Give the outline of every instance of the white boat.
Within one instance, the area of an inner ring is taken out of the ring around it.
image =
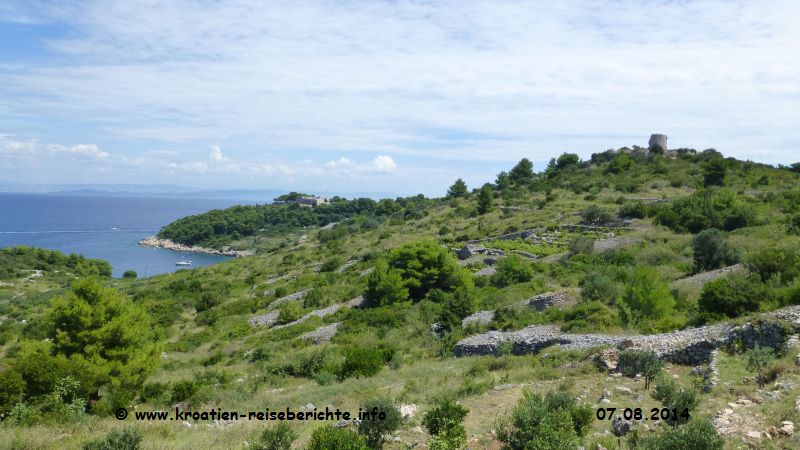
[[[175,264],[177,266],[191,266],[192,264],[191,260],[178,260],[180,261],[176,261]]]

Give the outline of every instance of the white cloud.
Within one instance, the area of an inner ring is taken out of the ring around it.
[[[70,147],[54,146],[53,150],[57,152],[62,152],[82,157],[93,159],[99,159],[103,160],[108,158],[110,156],[108,152],[101,151],[97,145],[93,144],[78,144]]]
[[[230,160],[231,159],[223,155],[221,148],[217,145],[213,145],[212,147],[211,145],[211,160],[214,162],[229,162]]]
[[[389,156],[384,155],[380,155],[375,158],[372,163],[373,166],[377,172],[394,172],[397,168],[395,161]]]

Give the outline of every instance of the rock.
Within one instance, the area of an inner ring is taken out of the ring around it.
[[[187,421],[183,421],[183,425],[187,428],[191,428],[192,426],[192,424],[191,423]]]
[[[360,295],[356,297],[355,297],[347,302],[346,301],[346,306],[350,307],[351,308],[360,308],[366,305],[366,299],[362,296],[364,295]]]
[[[168,359],[168,355],[167,352],[162,352],[161,357],[161,359]]]
[[[607,349],[602,351],[593,358],[593,359],[599,370],[615,371],[617,368],[617,349]]]
[[[462,321],[462,327],[466,327],[471,324],[485,324],[490,323],[493,319],[495,315],[495,311],[479,311],[466,317]]]
[[[399,408],[401,415],[405,419],[410,419],[414,416],[418,409],[417,405],[413,404],[401,404]]]
[[[598,443],[595,449],[596,450],[607,450],[607,448],[602,445]]]
[[[565,303],[573,299],[568,295],[567,291],[559,291],[555,292],[550,292],[539,294],[520,303],[535,310],[540,311],[558,305]]]
[[[746,433],[746,435],[748,438],[757,439],[761,439],[762,437],[762,433],[757,431],[750,431]]]
[[[626,420],[621,419],[620,417],[616,417],[612,423],[612,431],[615,436],[620,437],[627,435],[631,430],[633,425],[632,421]]]
[[[496,267],[490,266],[491,267],[486,267],[481,269],[474,273],[475,276],[491,276],[495,274],[497,270]]]
[[[274,309],[275,307],[285,303],[292,302],[296,302],[303,299],[308,292],[310,292],[310,288],[305,290],[301,291],[276,299],[268,305],[268,309]]]
[[[251,250],[247,250],[241,251],[226,249],[221,250],[196,246],[188,246],[171,241],[167,239],[162,239],[155,236],[150,236],[137,242],[138,245],[145,247],[162,248],[186,253],[186,252],[210,254],[224,256],[240,257],[253,255],[255,253]]]
[[[632,390],[626,387],[622,386],[619,386],[615,387],[615,389],[616,391],[626,395],[632,395],[634,394]]]
[[[264,314],[252,317],[248,320],[249,324],[255,326],[269,326],[277,321],[280,313],[277,309]]]
[[[320,327],[313,331],[308,332],[298,336],[299,339],[308,340],[312,341],[315,344],[319,344],[325,342],[329,342],[336,334],[338,330],[339,322],[338,322]]]
[[[778,430],[779,433],[788,436],[793,436],[794,432],[794,426],[793,422],[789,421],[783,421],[782,423],[781,421],[781,426]]]

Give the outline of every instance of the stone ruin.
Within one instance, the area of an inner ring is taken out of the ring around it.
[[[667,143],[667,139],[668,139],[667,135],[661,134],[651,134],[648,144],[648,149],[652,150],[659,149],[664,152],[668,151]]]

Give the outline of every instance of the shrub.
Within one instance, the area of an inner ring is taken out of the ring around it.
[[[678,199],[670,204],[661,206],[656,216],[656,222],[666,226],[678,232],[688,232],[697,233],[705,229],[714,228],[730,231],[739,228],[758,224],[760,221],[754,208],[737,196],[733,191],[723,188],[710,188],[698,191],[689,196]]]
[[[727,168],[725,162],[722,158],[715,158],[705,163],[703,169],[704,170],[703,177],[703,183],[706,188],[714,186],[722,186],[725,184],[726,172]]]
[[[324,426],[314,429],[306,450],[369,450],[362,436],[346,428],[333,428],[329,426]]]
[[[301,317],[302,313],[302,306],[297,302],[293,301],[289,301],[280,305],[279,309],[278,324],[287,324],[293,322],[297,320]]]
[[[635,218],[642,219],[648,216],[650,210],[644,202],[640,201],[634,202],[627,202],[621,207],[619,212],[619,216],[623,218]]]
[[[698,311],[711,319],[727,318],[734,318],[746,313],[758,311],[763,303],[768,301],[768,291],[766,287],[752,276],[734,274],[706,283],[703,288],[698,303]]]
[[[672,379],[661,375],[651,395],[654,399],[659,401],[668,409],[672,412],[674,411],[677,415],[671,415],[667,423],[673,425],[677,425],[688,421],[693,409],[696,407],[699,401],[695,390],[690,388],[686,389],[679,387],[677,383]]]
[[[126,270],[123,274],[122,278],[123,277],[125,279],[133,279],[137,278],[138,275],[136,271],[132,270]]]
[[[86,443],[83,447],[84,450],[137,450],[141,447],[142,434],[138,429],[130,428],[126,428],[122,430],[115,429],[111,431],[103,438]]]
[[[578,255],[583,254],[589,255],[593,253],[594,249],[594,240],[587,236],[582,235],[578,235],[570,240],[568,244],[568,249],[570,256]]]
[[[454,183],[447,191],[447,197],[453,198],[460,197],[466,197],[468,194],[468,189],[466,183],[459,177]]]
[[[431,291],[436,295],[429,295],[429,298],[436,303],[441,304],[441,311],[438,317],[438,323],[447,331],[451,331],[460,328],[462,319],[476,311],[476,300],[473,290],[465,287],[461,287],[452,293],[445,293],[439,290]]]
[[[320,267],[320,272],[332,272],[336,270],[344,264],[344,258],[337,256],[333,256],[333,257],[326,259]]]
[[[544,396],[526,391],[515,407],[510,417],[499,420],[496,426],[498,439],[505,444],[505,448],[513,450],[548,450],[556,448],[578,448],[582,437],[591,423],[593,415],[590,407],[583,405],[578,405],[567,395],[563,393],[550,393]]]
[[[619,290],[616,284],[608,277],[598,272],[590,272],[580,281],[581,291],[581,298],[585,300],[594,301],[599,301],[611,305],[615,304],[619,294]]]
[[[621,299],[622,307],[622,319],[625,324],[641,324],[657,322],[673,314],[675,301],[667,286],[660,278],[655,270],[649,267],[637,266],[634,270]]]
[[[338,376],[341,381],[350,377],[368,377],[377,374],[382,368],[384,364],[383,353],[378,349],[352,346],[344,349],[344,360],[340,366]]]
[[[504,287],[512,284],[530,281],[533,277],[534,272],[530,264],[516,255],[511,255],[497,262],[497,270],[491,280],[493,285],[500,287]]]
[[[8,412],[18,403],[22,401],[25,388],[25,382],[19,372],[11,368],[8,368],[0,372],[0,416]]]
[[[610,212],[595,205],[591,205],[584,211],[581,214],[582,219],[585,224],[590,225],[597,225],[609,223],[614,219]]]
[[[315,308],[327,305],[325,291],[319,287],[315,287],[308,292],[303,298],[303,307],[308,308]]]
[[[756,346],[755,348],[751,349],[746,352],[747,362],[747,369],[752,372],[756,373],[756,378],[760,388],[762,388],[766,381],[766,370],[774,363],[775,357],[774,351],[771,348],[767,347]]]
[[[700,272],[706,270],[711,270],[736,263],[739,259],[738,253],[728,245],[722,233],[714,228],[710,228],[702,231],[695,236],[692,244],[693,248],[694,272]]]
[[[619,353],[618,358],[618,369],[624,376],[633,377],[640,374],[645,378],[645,389],[648,389],[651,381],[661,374],[663,367],[663,363],[658,357],[655,352],[651,351],[629,349]]]
[[[194,303],[195,308],[198,313],[202,312],[207,311],[221,303],[221,297],[218,292],[210,291],[204,291],[200,296]]]
[[[284,422],[280,423],[264,430],[261,434],[258,439],[250,443],[249,450],[282,450],[289,449],[293,441],[298,437],[296,432],[294,432],[288,424]]]
[[[392,401],[381,399],[377,399],[366,402],[362,408],[367,414],[361,422],[358,429],[358,433],[364,436],[367,444],[370,448],[377,449],[382,448],[384,441],[384,435],[390,434],[398,429],[403,420],[399,410]]]
[[[779,277],[781,282],[788,283],[800,274],[800,246],[793,243],[782,243],[770,245],[750,253],[745,257],[746,265],[752,272],[757,273],[762,281],[767,281],[774,277]]]
[[[674,427],[666,429],[657,434],[645,437],[641,439],[636,447],[642,450],[673,450],[677,449],[686,450],[722,450],[724,447],[724,441],[717,433],[713,425],[707,420],[697,420],[680,427]]]
[[[450,400],[445,400],[438,403],[435,408],[425,414],[423,418],[422,422],[425,427],[432,436],[437,436],[442,435],[447,437],[447,442],[453,444],[451,448],[461,448],[466,441],[466,432],[462,423],[469,410],[458,404]]]
[[[605,330],[619,325],[619,315],[613,310],[604,304],[596,301],[583,301],[569,309],[565,310],[564,315],[564,325],[562,325],[562,331],[569,332],[592,332]]]

